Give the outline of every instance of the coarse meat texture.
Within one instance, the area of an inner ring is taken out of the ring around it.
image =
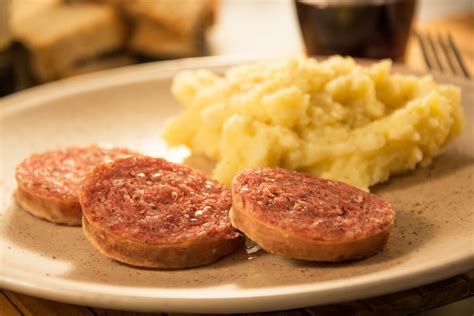
[[[138,154],[124,148],[117,148],[94,145],[80,147],[69,147],[57,150],[53,150],[31,155],[17,166],[16,171],[16,177],[18,184],[23,190],[46,199],[57,200],[78,200],[80,186],[87,173],[91,171],[98,164],[118,158]]]
[[[189,167],[172,163],[160,158],[144,157],[130,157],[99,166],[90,174],[82,187],[81,196],[81,203],[84,215],[88,221],[104,230],[124,239],[153,244],[168,244],[188,242],[199,240],[233,239],[241,235],[230,224],[228,213],[231,206],[231,196],[230,191],[218,182],[199,172]]]
[[[245,170],[238,174],[234,180],[232,189],[234,198],[242,201],[258,220],[263,221],[269,225],[291,232],[303,238],[328,242],[337,241],[357,240],[383,231],[393,223],[395,216],[395,212],[390,204],[376,196],[344,183],[320,178],[309,174],[301,173],[279,168],[261,168]]]

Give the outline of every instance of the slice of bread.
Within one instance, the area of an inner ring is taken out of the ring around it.
[[[162,58],[189,57],[201,55],[205,49],[204,34],[199,30],[191,36],[182,35],[178,35],[169,31],[168,29],[148,18],[142,18],[137,20],[129,42],[129,48],[134,52],[145,56]]]
[[[99,56],[124,46],[125,40],[125,31],[123,23],[116,10],[107,5],[92,3],[83,3],[65,4],[61,3],[48,5],[34,10],[25,2],[25,6],[19,5],[15,6],[14,19],[12,27],[14,38],[25,46],[30,54],[32,71],[38,81],[43,82],[60,78],[62,72],[67,71],[82,61]],[[29,13],[21,13],[22,9]]]
[[[205,4],[204,17],[204,26],[209,27],[213,26],[216,22],[218,14],[219,6],[219,1],[217,0],[204,0]]]
[[[203,55],[207,52],[207,45],[205,40],[206,30],[215,22],[217,7],[217,0],[200,0],[196,1],[186,0],[181,1],[163,0],[152,1],[142,0],[133,1],[131,0],[120,0],[122,8],[134,22],[129,48],[140,55],[159,58],[189,57]]]
[[[148,0],[122,0],[122,4],[124,8],[130,15],[138,17],[138,19],[147,18],[161,25],[171,33],[183,36],[191,36],[197,29],[202,28],[205,24],[210,25],[214,18],[214,12],[217,5],[215,0],[156,0],[152,1]]]

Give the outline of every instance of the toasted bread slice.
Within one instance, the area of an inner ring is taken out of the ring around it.
[[[141,55],[160,58],[181,57],[189,57],[201,55],[205,46],[204,39],[204,34],[200,33],[193,34],[192,36],[176,35],[161,25],[147,18],[143,18],[137,21],[133,30],[129,44],[131,50]]]
[[[45,6],[32,11],[30,6],[15,6],[14,16],[12,30],[14,38],[25,46],[30,54],[32,72],[38,81],[43,82],[60,78],[61,74],[82,61],[99,56],[124,46],[126,37],[124,25],[116,10],[107,5],[95,3],[81,3],[67,4],[59,3]],[[27,9],[28,14],[20,12]]]
[[[138,17],[140,19],[144,17],[153,21],[166,29],[173,34],[187,37],[191,37],[196,30],[211,22],[214,15],[210,13],[217,7],[211,4],[210,0],[182,0],[178,1],[170,0],[156,0],[152,1],[146,0],[122,0],[122,4],[124,8],[130,15]]]

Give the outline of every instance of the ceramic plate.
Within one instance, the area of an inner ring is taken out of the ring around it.
[[[135,268],[114,262],[98,253],[85,238],[80,227],[59,226],[35,218],[18,208],[12,200],[12,193],[15,187],[14,168],[23,159],[32,153],[62,146],[101,143],[129,146],[152,155],[164,156],[174,161],[181,161],[187,153],[184,149],[169,150],[159,136],[165,120],[181,110],[169,91],[171,79],[179,70],[205,67],[217,71],[242,62],[228,59],[204,58],[135,66],[76,78],[39,87],[5,98],[1,103],[1,138],[0,265],[0,286],[18,292],[63,302],[108,308],[145,311],[234,313],[278,310],[344,301],[379,295],[428,283],[460,273],[474,266],[473,232],[474,182],[474,89],[472,82],[441,77],[440,81],[455,83],[463,89],[463,101],[467,123],[463,135],[427,168],[420,168],[374,188],[374,192],[392,203],[398,213],[392,236],[383,252],[365,260],[338,264],[311,263],[281,258],[250,246],[211,265],[188,270],[158,271]]]

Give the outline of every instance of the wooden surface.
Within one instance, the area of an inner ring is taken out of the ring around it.
[[[356,301],[332,305],[320,306],[290,311],[267,313],[266,315],[357,315],[368,315],[385,313],[401,315],[434,308],[474,295],[474,269],[461,275],[429,285],[392,294]],[[164,315],[108,310],[60,303],[32,297],[3,289],[0,293],[0,316],[23,315],[68,315],[73,316],[80,315],[103,316]],[[462,17],[455,17],[416,26],[417,30],[433,32],[433,34],[450,32],[462,54],[471,73],[474,73],[474,21],[474,15],[470,14]],[[406,64],[413,69],[427,71],[420,48],[416,40],[413,36],[409,42],[406,60]]]

